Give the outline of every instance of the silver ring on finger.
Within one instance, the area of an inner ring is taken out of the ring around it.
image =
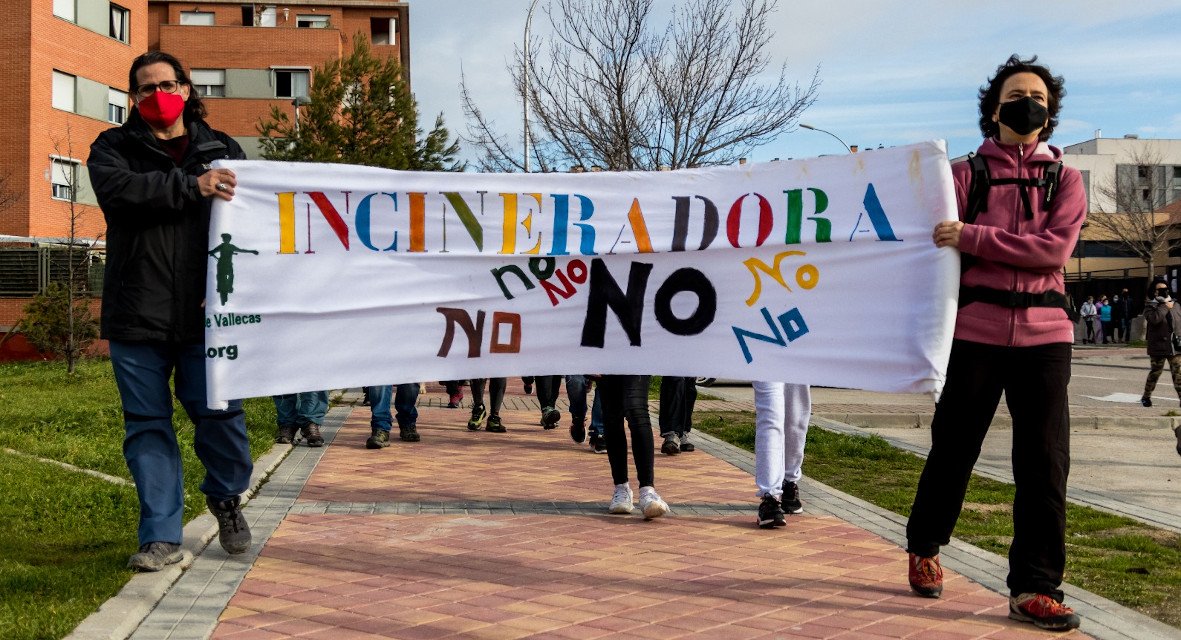
[[[227,184],[218,182],[215,186],[216,190],[224,192],[228,191],[229,188]]]

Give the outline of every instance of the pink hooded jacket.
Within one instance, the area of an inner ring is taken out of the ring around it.
[[[1042,188],[1028,188],[1034,217],[1028,220],[1018,185],[991,185],[986,210],[979,213],[974,223],[964,225],[959,242],[959,251],[976,257],[961,277],[962,286],[979,286],[1019,292],[1040,293],[1050,290],[1064,292],[1063,269],[1073,251],[1086,215],[1087,203],[1080,172],[1064,165],[1060,173],[1057,193],[1048,209],[1044,206]],[[993,345],[1022,347],[1074,341],[1074,325],[1064,309],[1047,307],[1011,308],[980,302],[973,302],[959,309],[954,338]],[[1043,142],[1029,145],[1006,145],[988,138],[976,152],[987,161],[992,179],[1007,178],[1040,178],[1046,166],[1059,161],[1062,151]],[[952,166],[959,216],[963,220],[971,177],[969,163],[961,162]]]

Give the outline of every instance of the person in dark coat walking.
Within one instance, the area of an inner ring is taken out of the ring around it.
[[[109,341],[111,360],[125,421],[124,457],[135,482],[140,506],[139,551],[129,558],[129,568],[152,572],[181,560],[184,491],[180,452],[172,421],[173,403],[169,380],[175,376],[175,395],[195,425],[194,450],[207,471],[201,490],[218,523],[220,545],[232,555],[248,551],[252,537],[240,507],[240,495],[248,489],[253,466],[241,401],[231,401],[226,409],[209,409],[206,398],[204,327],[204,295],[211,248],[209,226],[212,201],[233,199],[237,179],[231,170],[209,166],[214,160],[246,158],[234,139],[204,123],[205,109],[179,60],[165,52],[152,51],[135,58],[129,72],[129,86],[135,104],[125,124],[102,132],[93,144],[87,162],[93,187],[107,224],[107,257],[102,303],[101,336]]]
[[[1172,374],[1175,390],[1181,398],[1181,351],[1176,347],[1181,341],[1181,308],[1171,296],[1167,283],[1162,279],[1155,279],[1149,293],[1149,299],[1144,311],[1146,322],[1146,347],[1151,363],[1141,400],[1142,406],[1152,407],[1152,393],[1167,361]]]

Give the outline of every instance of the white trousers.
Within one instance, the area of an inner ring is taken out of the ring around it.
[[[811,415],[811,400],[809,385],[774,382],[753,382],[756,410],[755,455],[755,479],[759,496],[771,495],[778,498],[782,493],[783,481],[796,482],[800,479],[806,438]]]

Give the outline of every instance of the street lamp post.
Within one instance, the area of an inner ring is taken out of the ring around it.
[[[530,71],[529,38],[532,16],[538,0],[532,0],[528,9],[524,32],[523,47],[523,122],[524,144],[524,172],[530,173],[530,152],[529,148],[530,142],[529,119],[529,79]]]
[[[297,136],[299,132],[299,110],[301,106],[309,104],[311,102],[309,98],[305,96],[297,96],[291,101],[294,108],[294,131]]]
[[[840,138],[831,132],[823,129],[818,128],[808,124],[800,123],[799,126],[805,129],[821,132],[831,136],[841,143],[846,149],[850,153],[852,153],[852,149]]]

